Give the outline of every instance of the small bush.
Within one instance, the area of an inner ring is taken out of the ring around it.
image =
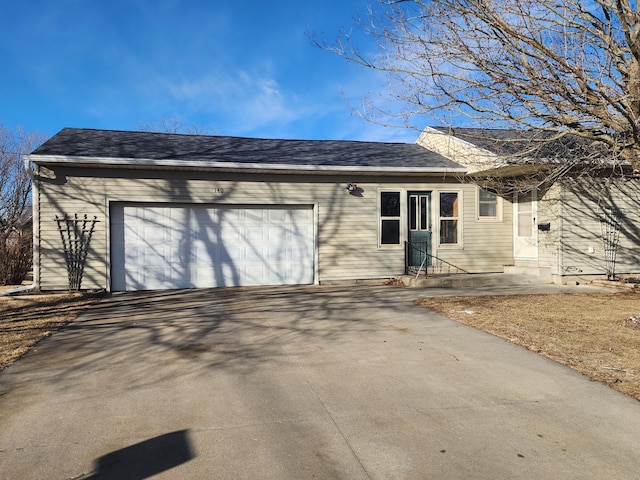
[[[28,235],[18,235],[0,238],[0,285],[17,285],[21,284],[32,269],[33,252],[32,237]]]

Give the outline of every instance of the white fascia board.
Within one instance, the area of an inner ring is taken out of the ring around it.
[[[101,166],[106,167],[110,166],[145,167],[161,167],[200,168],[250,170],[273,171],[293,171],[326,173],[337,172],[372,172],[391,173],[395,172],[406,173],[466,173],[468,168],[462,167],[457,168],[429,167],[392,167],[358,166],[297,165],[258,163],[228,162],[210,161],[197,161],[165,159],[161,160],[153,159],[69,156],[51,155],[30,155],[25,158],[32,163],[84,166]]]

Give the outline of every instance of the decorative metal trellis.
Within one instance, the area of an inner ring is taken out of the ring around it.
[[[615,271],[616,259],[619,242],[620,232],[623,215],[619,209],[608,207],[602,207],[602,214],[600,218],[600,222],[603,242],[605,261],[605,267],[608,279],[615,279]]]
[[[61,237],[64,252],[68,275],[69,288],[72,292],[80,290],[89,243],[94,231],[95,225],[98,222],[97,217],[89,218],[87,214],[81,217],[76,214],[72,216],[65,214],[62,218],[57,215],[55,217]]]

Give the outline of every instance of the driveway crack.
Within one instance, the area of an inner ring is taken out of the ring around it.
[[[360,466],[367,478],[372,479],[371,475],[370,475],[356,452],[353,448],[343,430],[342,430],[334,417],[308,377],[304,369],[296,359],[294,356],[290,355],[288,351],[288,346],[279,333],[277,328],[274,328],[269,321],[268,325],[271,330],[275,332],[281,344],[284,348],[287,356],[295,365],[301,373],[316,398],[330,419],[332,423],[343,439],[349,450]]]

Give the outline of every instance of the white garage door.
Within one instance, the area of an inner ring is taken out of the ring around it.
[[[198,205],[124,205],[113,205],[111,212],[111,262],[112,290],[119,291],[261,285],[309,284],[314,282],[314,219],[312,207],[217,207]]]

